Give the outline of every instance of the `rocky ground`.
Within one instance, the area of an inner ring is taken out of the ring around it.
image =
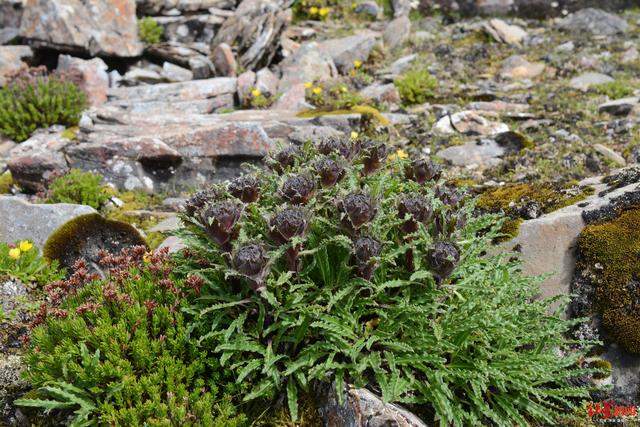
[[[584,230],[595,234],[594,225],[618,221],[622,212],[636,212],[640,174],[634,166],[640,161],[640,10],[608,1],[615,11],[587,8],[589,2],[554,2],[555,7],[532,7],[530,2],[467,2],[425,1],[297,2],[289,0],[86,0],[0,0],[0,86],[5,85],[12,74],[31,65],[75,73],[90,102],[77,127],[41,129],[21,143],[0,136],[0,172],[7,195],[0,195],[0,241],[33,240],[40,248],[55,229],[71,218],[95,211],[88,207],[41,205],[38,199],[52,178],[76,169],[98,173],[116,190],[135,200],[114,196],[112,203],[146,234],[168,232],[179,226],[174,215],[187,195],[209,182],[239,176],[244,162],[257,163],[275,146],[349,136],[354,132],[387,139],[399,156],[427,155],[443,163],[447,180],[480,195],[478,209],[507,214],[505,246],[521,252],[526,273],[550,275],[543,284],[543,294],[551,296],[576,292],[591,302],[572,309],[580,316],[593,316],[592,334],[608,342],[602,356],[613,363],[612,376],[602,381],[614,384],[614,396],[628,402],[637,400],[640,364],[635,348],[640,339],[622,340],[610,336],[619,326],[596,291],[610,264],[629,260],[603,260],[586,246]],[[0,287],[2,311],[15,313],[0,331],[0,374],[14,379],[19,345],[13,332],[28,316],[28,290],[21,283],[7,282]],[[633,273],[618,281],[634,304],[613,307],[632,335],[639,322],[635,310],[638,297]],[[398,82],[414,70],[425,72],[423,98],[409,99]],[[140,40],[137,20],[150,16],[162,30],[158,40]],[[15,389],[0,390],[0,402]],[[638,251],[634,240],[629,251]]]

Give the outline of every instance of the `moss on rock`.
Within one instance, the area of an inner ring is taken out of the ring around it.
[[[58,260],[61,266],[70,269],[77,260],[83,258],[91,265],[95,266],[100,258],[99,254],[102,250],[116,254],[126,247],[142,245],[147,246],[145,240],[134,227],[126,223],[107,219],[98,214],[90,214],[78,217],[64,224],[51,235],[45,244],[42,256],[50,260]]]
[[[578,239],[578,269],[583,277],[589,277],[593,291],[593,307],[602,317],[602,324],[611,337],[629,352],[639,354],[640,350],[640,271],[638,260],[640,253],[640,207],[637,206],[623,212],[615,220],[589,225],[583,230]]]

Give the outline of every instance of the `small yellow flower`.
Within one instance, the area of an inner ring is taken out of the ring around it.
[[[320,87],[317,87],[313,88],[312,92],[317,95],[321,94],[322,92],[322,88]]]
[[[144,256],[143,254],[143,259],[144,263],[148,263],[147,264],[151,262],[151,255],[153,255],[149,252],[145,252]]]
[[[359,60],[355,60],[353,63],[354,67],[355,68],[357,69],[361,67],[363,63]]]
[[[21,254],[21,252],[20,248],[14,248],[9,250],[9,257],[15,260],[19,259]]]
[[[258,97],[262,94],[260,90],[256,88],[251,91],[251,93],[254,98]]]
[[[348,92],[347,91],[347,87],[345,86],[341,86],[340,90],[344,93]]]
[[[308,89],[312,88],[313,84],[312,82],[306,82],[305,84],[304,82],[304,87]]]
[[[357,139],[359,135],[359,133],[355,131],[352,131],[350,135],[351,139]]]
[[[30,242],[25,240],[26,241],[21,241],[19,244],[19,249],[23,252],[28,252],[33,246],[34,245]]]
[[[314,15],[318,14],[319,10],[318,8],[314,6],[309,9],[309,13],[312,15]]]
[[[324,7],[319,9],[319,14],[321,17],[325,17],[329,14],[330,10],[330,8]]]
[[[398,159],[404,159],[408,158],[408,153],[405,151],[401,149],[398,149],[395,153],[388,157],[390,161]]]

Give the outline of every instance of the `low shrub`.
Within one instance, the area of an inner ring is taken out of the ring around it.
[[[73,169],[67,173],[53,180],[48,189],[46,203],[70,203],[87,205],[99,210],[104,207],[111,197],[111,190],[103,184],[101,175],[90,172],[84,172],[77,169]]]
[[[0,133],[17,142],[21,142],[29,138],[34,131],[39,128],[45,128],[55,124],[74,126],[78,124],[82,111],[87,106],[86,95],[74,83],[56,75],[39,75],[15,78],[7,87],[0,88]]]
[[[25,357],[26,377],[37,390],[34,395],[15,401],[17,405],[42,409],[54,419],[74,425],[233,426],[243,425],[244,417],[238,414],[223,393],[238,392],[232,381],[219,367],[219,363],[197,348],[197,342],[192,340],[182,312],[185,295],[198,292],[201,284],[198,278],[176,281],[172,273],[173,266],[165,253],[147,254],[144,247],[135,247],[116,255],[104,255],[100,265],[107,271],[104,280],[91,274],[82,261],[78,262],[70,278],[46,286],[47,302],[42,305],[34,321],[28,353]]]
[[[436,95],[436,90],[438,83],[437,79],[433,76],[425,68],[416,68],[408,71],[394,81],[396,87],[403,102],[409,105],[426,103]]]
[[[364,98],[352,89],[347,83],[340,81],[331,81],[327,82],[309,82],[305,83],[305,98],[312,106],[329,111],[346,110],[365,103]]]
[[[164,29],[156,20],[151,17],[144,17],[138,21],[138,33],[141,41],[147,44],[156,44],[161,42],[164,34]]]
[[[251,384],[244,401],[262,399],[287,402],[293,420],[297,419],[299,395],[311,392],[318,382],[334,382],[341,392],[346,382],[378,392],[386,401],[406,403],[422,415],[428,425],[506,425],[553,424],[589,395],[583,379],[593,372],[582,360],[589,343],[569,340],[565,335],[578,321],[566,321],[559,312],[551,314],[549,306],[557,300],[538,299],[537,281],[519,274],[519,265],[502,257],[485,255],[500,226],[496,216],[473,216],[474,202],[440,182],[440,167],[428,160],[387,160],[388,147],[376,141],[328,139],[319,144],[285,148],[267,160],[270,168],[200,192],[186,204],[183,220],[188,230],[182,234],[188,246],[177,265],[181,274],[200,277],[204,284],[188,311],[194,315],[193,335],[238,377],[236,381]]]
[[[65,274],[59,269],[59,265],[56,260],[50,263],[43,259],[38,250],[30,241],[25,240],[9,244],[0,242],[0,282],[4,279],[16,279],[25,284],[34,283],[41,284],[45,284],[62,278]]]

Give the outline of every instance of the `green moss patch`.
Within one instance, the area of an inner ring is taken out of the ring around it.
[[[640,353],[640,285],[637,281],[640,276],[640,264],[638,260],[640,253],[640,206],[623,212],[614,221],[590,225],[583,230],[578,239],[578,269],[592,272],[592,284],[594,288],[595,308],[602,316],[603,325],[616,342],[632,353]]]

